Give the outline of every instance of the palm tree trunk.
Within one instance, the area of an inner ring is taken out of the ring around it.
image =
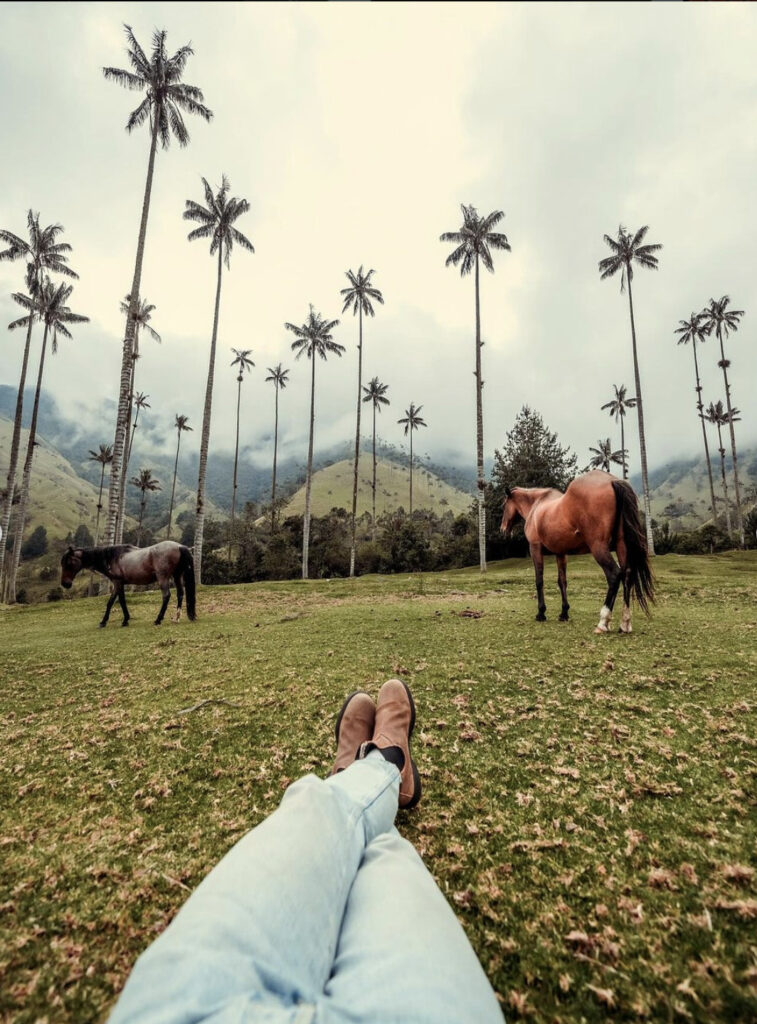
[[[237,476],[239,437],[240,412],[241,396],[241,387],[242,377],[240,368],[240,376],[237,378],[238,382],[238,396],[236,416],[236,436],[235,453],[233,477],[233,484],[230,527],[228,551],[228,561],[231,562],[232,541],[234,529],[237,485]]]
[[[374,401],[373,406],[373,441],[372,448],[373,462],[372,485],[372,539],[375,543],[376,535],[376,477],[377,473],[376,450],[376,406]]]
[[[126,483],[128,476],[128,468],[131,456],[133,441],[138,419],[139,411],[138,407],[134,416],[134,422],[132,426],[132,418],[135,376],[135,361],[132,357],[129,391],[129,402],[126,426],[126,447],[120,485],[118,513],[114,543],[121,544],[123,540],[124,523],[125,513]]]
[[[740,537],[740,547],[745,548],[745,536],[741,508],[736,445],[730,393],[730,387],[727,373],[728,361],[725,357],[721,329],[718,325],[718,339],[720,344],[721,358],[720,365],[723,371],[725,386],[726,402],[728,414],[734,478],[736,522]]]
[[[708,474],[711,497],[711,504],[713,516],[713,523],[717,524],[717,512],[712,469],[705,423],[703,415],[703,405],[701,396],[702,390],[698,368],[698,363],[696,349],[696,340],[692,335],[692,343],[695,366],[697,409],[702,429]]]
[[[178,436],[177,441],[177,449],[176,453],[171,496],[169,512],[167,539],[170,540],[171,536],[172,515],[174,504],[175,488],[177,473],[181,434],[181,429],[179,427],[177,431]]]
[[[17,397],[10,453],[10,459],[7,480],[6,492],[2,512],[0,537],[5,538],[8,534],[12,510],[12,505],[20,444],[20,437],[23,409],[23,400],[33,324],[33,318],[30,313],[29,323],[27,329],[19,386]],[[0,581],[2,581],[5,558],[5,543],[0,541]],[[2,587],[0,582],[0,597],[2,594]]]
[[[358,379],[355,450],[353,480],[352,521],[351,528],[350,573],[350,579],[355,576],[356,532],[356,519],[358,484],[361,411],[362,356],[362,303],[359,303],[359,334],[358,357]]]
[[[140,514],[138,526],[137,544],[138,548],[141,544],[142,534],[142,528],[143,516],[145,508],[146,502],[145,493],[143,490],[143,495],[142,500],[140,504]]]
[[[313,451],[314,425],[315,362],[316,353],[312,350],[311,355],[312,364],[311,373],[311,396],[309,441],[306,483],[305,511],[303,527],[302,579],[308,579],[308,563],[311,508],[311,486]]]
[[[99,539],[99,525],[102,509],[102,495],[104,483],[105,462],[103,460],[101,470],[101,480],[99,488],[94,545],[97,548]],[[88,596],[93,596],[95,592],[95,576],[94,572],[90,572],[90,579],[88,587]]]
[[[413,429],[411,425],[410,430],[410,460],[409,471],[410,475],[409,504],[409,513],[412,517],[413,507]]]
[[[637,401],[641,469],[647,545],[649,555],[654,556],[654,547],[648,477],[645,433],[644,428],[643,407],[636,339],[632,297],[631,280],[627,277],[629,299],[635,384]]]
[[[277,381],[275,384],[275,422],[274,445],[273,463],[272,484],[271,515],[271,530],[272,536],[275,531],[275,506],[276,484],[277,460],[278,411],[278,403],[279,387]]]
[[[624,416],[620,415],[621,429],[621,448],[623,463],[623,479],[626,480],[628,476],[626,453],[624,439]]]
[[[205,509],[204,505],[206,472],[210,432],[216,346],[220,304],[222,277],[222,252],[223,246],[219,244],[218,261],[218,273],[213,325],[201,439],[200,458],[198,481],[194,546],[194,561],[196,584],[201,584],[202,551],[204,528]]]
[[[486,531],[484,493],[485,489],[484,468],[483,439],[482,383],[481,352],[482,347],[480,321],[479,268],[479,258],[477,253],[475,269],[475,304],[476,326],[476,366],[475,375],[476,379],[477,455],[477,486],[480,572],[485,573],[487,569],[486,560]]]
[[[727,486],[727,481],[725,465],[725,449],[722,443],[721,424],[717,423],[719,447],[719,451],[721,459],[721,470],[725,504],[726,525],[728,534],[730,535],[732,527],[730,513],[730,509]]]
[[[105,533],[106,543],[113,543],[116,533],[121,482],[123,471],[123,458],[127,440],[126,427],[130,405],[129,390],[136,323],[134,317],[138,308],[145,243],[157,143],[158,119],[153,117],[152,132],[147,174],[138,239],[138,244],[123,346],[117,418],[110,477],[108,511]]]
[[[44,330],[33,409],[23,473],[19,505],[16,518],[16,527],[11,561],[8,568],[6,597],[7,603],[12,604],[16,603],[16,580],[23,538],[29,495],[31,471],[35,445],[36,430],[49,327],[46,323]]]

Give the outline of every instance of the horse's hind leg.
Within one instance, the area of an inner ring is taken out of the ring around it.
[[[159,612],[154,624],[157,625],[161,625],[164,616],[170,599],[170,581],[166,580],[159,583],[163,596],[162,604]]]
[[[181,572],[177,572],[174,577],[177,593],[177,610],[174,619],[175,623],[180,621],[182,604],[184,593],[184,589],[182,581],[182,576]]]
[[[594,633],[605,633],[609,631],[612,613],[619,586],[624,574],[615,561],[608,547],[604,546],[592,549],[592,554],[605,573],[608,587],[604,603],[600,612],[599,622]]]
[[[535,579],[537,591],[538,609],[536,621],[546,621],[546,607],[544,599],[543,578],[544,556],[541,544],[534,543],[530,545],[530,551],[534,566],[535,572]]]
[[[130,617],[127,607],[125,598],[124,585],[123,583],[118,583],[116,591],[123,615],[122,627],[128,626]]]
[[[558,555],[556,558],[558,573],[558,583],[562,599],[562,606],[559,621],[569,621],[569,605],[567,597],[567,574],[566,567],[567,559],[565,555]]]
[[[631,610],[630,603],[631,599],[630,570],[627,565],[627,550],[624,542],[621,537],[617,544],[617,553],[622,573],[623,591],[623,598],[624,602],[621,621],[619,631],[623,633],[632,633]]]

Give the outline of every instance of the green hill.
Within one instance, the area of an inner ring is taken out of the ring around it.
[[[315,473],[312,479],[312,513],[316,516],[326,515],[334,506],[352,510],[353,465],[351,460],[342,460]],[[428,509],[440,515],[450,510],[456,515],[467,510],[473,500],[469,495],[451,486],[423,468],[417,468],[413,474],[413,504],[415,509]],[[403,507],[409,508],[409,469],[389,460],[379,458],[377,465],[376,515]],[[372,457],[363,453],[361,458],[358,493],[358,515],[372,511]],[[305,500],[304,484],[287,503],[283,516],[304,514]]]

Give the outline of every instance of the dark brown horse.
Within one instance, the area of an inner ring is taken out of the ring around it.
[[[164,541],[146,548],[125,545],[84,549],[69,547],[62,558],[61,586],[68,589],[79,571],[90,568],[113,582],[113,591],[108,601],[100,628],[106,627],[114,601],[118,598],[123,614],[122,626],[127,626],[130,618],[125,599],[124,587],[127,583],[143,585],[157,582],[163,592],[163,601],[154,625],[161,625],[170,597],[170,581],[174,580],[177,591],[177,609],[175,621],[180,619],[183,595],[186,587],[187,616],[192,622],[195,618],[195,582],[192,553],[189,548],[172,541]]]
[[[591,553],[605,572],[608,589],[595,633],[608,633],[614,603],[621,581],[623,585],[624,604],[620,632],[632,632],[630,602],[632,592],[644,611],[648,611],[648,603],[654,600],[654,582],[649,562],[646,542],[639,515],[637,498],[630,484],[602,471],[592,471],[574,479],[565,492],[549,488],[513,488],[507,492],[500,529],[507,535],[518,521],[525,520],[524,528],[535,570],[538,601],[537,622],[547,619],[543,591],[543,566],[545,554],[555,554],[558,568],[558,581],[562,598],[560,621],[568,621],[566,555]],[[619,565],[610,553],[617,551]]]

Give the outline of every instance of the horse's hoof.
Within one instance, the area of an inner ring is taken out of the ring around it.
[[[128,620],[123,622],[122,623],[122,628],[128,627],[129,623]]]
[[[547,619],[546,615],[544,614],[537,614],[536,618],[535,616],[535,621],[542,622],[546,621]]]
[[[155,620],[154,625],[156,626],[160,626],[161,624],[161,620]]]
[[[103,622],[101,622],[98,624],[98,628],[101,629],[106,628],[107,623]]]
[[[607,634],[609,631],[607,627],[600,626],[598,625],[593,632],[596,634]]]
[[[569,621],[569,616],[566,614],[561,614],[558,621],[562,622],[566,622]]]

